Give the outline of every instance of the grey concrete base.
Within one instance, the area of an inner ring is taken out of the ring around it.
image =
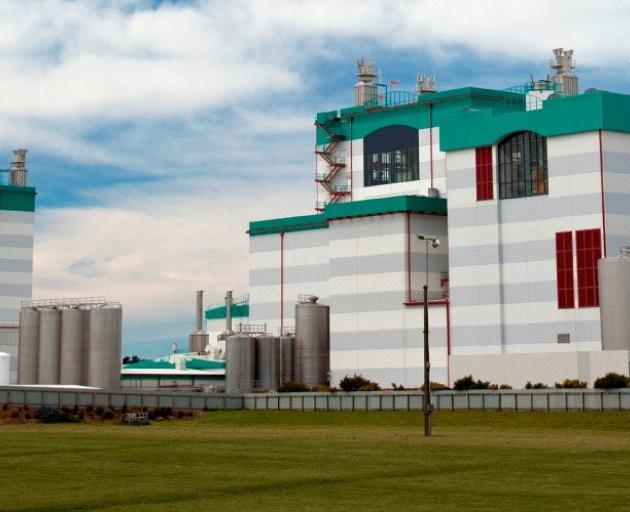
[[[540,382],[551,386],[566,379],[578,379],[585,382],[591,387],[596,379],[609,372],[616,372],[627,376],[629,372],[629,350],[614,350],[610,351],[567,351],[563,352],[471,355],[451,355],[450,360],[451,382],[470,374],[474,378],[498,384],[507,384],[517,389],[523,388],[528,381],[533,383]]]

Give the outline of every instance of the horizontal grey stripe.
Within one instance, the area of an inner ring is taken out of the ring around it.
[[[15,322],[19,321],[19,307],[14,308],[0,308],[0,322]]]
[[[600,322],[594,321],[569,322],[564,322],[513,324],[504,324],[504,341],[506,345],[512,345],[535,343],[557,343],[557,333],[570,333],[572,343],[579,342],[600,342]],[[501,339],[499,327],[494,325],[483,325],[479,326],[452,326],[451,337],[453,346],[494,345],[501,345]]]
[[[540,282],[535,282],[512,284],[506,284],[502,286],[503,298],[503,303],[507,304],[524,303],[530,303],[554,301],[557,297],[557,287],[555,281],[544,281]],[[490,285],[463,287],[451,287],[450,291],[451,297],[451,305],[456,306],[501,304],[500,296],[501,290],[500,284]]]
[[[318,264],[314,265],[307,265],[287,267],[284,268],[284,284],[299,283],[305,283],[327,281],[329,277],[328,270],[330,265],[326,264]],[[268,269],[251,269],[249,273],[249,280],[250,286],[280,285],[280,268],[270,268]]]
[[[32,294],[32,286],[28,284],[10,284],[0,283],[0,297],[19,297],[30,298]]]
[[[596,193],[566,197],[551,198],[547,195],[541,196],[502,200],[490,205],[479,204],[469,207],[449,209],[448,214],[448,223],[449,229],[493,224],[497,224],[500,220],[502,224],[517,222],[547,220],[559,217],[565,217],[578,215],[601,214],[601,193]]]
[[[19,338],[18,330],[0,329],[0,345],[5,346],[17,346]]]
[[[390,272],[405,272],[407,268],[407,261],[405,252],[400,253],[342,258],[331,258],[330,263],[330,276],[341,276],[374,274]],[[429,268],[435,271],[447,271],[448,267],[448,255],[429,254]],[[426,262],[424,253],[414,253],[412,259],[412,272],[424,272]]]
[[[406,299],[406,290],[402,289],[398,291],[367,293],[345,294],[335,294],[330,297],[327,302],[331,308],[331,314],[360,313],[379,311],[398,311],[407,307],[404,303]],[[442,291],[432,291],[428,294],[430,300],[442,298]],[[421,292],[414,289],[414,299],[419,300]]]
[[[555,240],[543,240],[539,241],[521,242],[500,245],[502,253],[501,258],[502,263],[519,263],[537,261],[555,260]],[[499,255],[499,246],[492,244],[467,247],[455,247],[450,249],[449,258],[451,268],[463,266],[479,265],[498,264],[500,260]]]
[[[421,327],[416,329],[388,329],[373,331],[341,332],[331,332],[331,351],[352,350],[405,349],[421,348],[423,341],[423,335]],[[446,347],[446,329],[442,327],[430,327],[429,331],[430,347]]]
[[[2,210],[0,213],[0,222],[22,223],[25,224],[34,224],[34,212],[26,212],[14,211]]]
[[[630,194],[606,193],[605,196],[605,209],[607,214],[626,215],[630,215]]]
[[[0,258],[0,271],[15,272],[32,272],[32,260],[17,259],[7,258]]]
[[[548,173],[550,178],[599,172],[600,168],[599,157],[599,152],[593,152],[554,157],[548,159]],[[473,167],[465,168],[448,171],[448,190],[476,187],[476,169]],[[613,154],[610,168],[614,169],[619,168],[618,163],[621,163],[620,158],[623,154]],[[630,169],[627,156],[625,156],[626,162],[626,168]],[[494,180],[497,181],[497,173],[495,167],[494,172]],[[608,164],[604,167],[608,170]]]
[[[302,232],[287,232],[284,236],[284,246],[285,250],[308,248],[328,246],[329,242],[328,234],[329,230],[320,229],[322,230],[310,230]],[[268,235],[261,235],[249,238],[250,243],[249,248],[249,253],[276,251],[280,251],[280,233],[275,233]]]
[[[447,169],[446,168],[446,159],[434,159],[433,164],[433,177],[438,178],[446,176]],[[430,161],[419,162],[419,175],[421,179],[425,179],[430,177],[431,164]]]
[[[604,151],[604,169],[605,173],[630,174],[630,154],[626,153],[611,151]],[[599,169],[599,161],[596,168]]]
[[[359,369],[352,368],[342,369],[331,369],[331,386],[338,386],[341,379],[347,376],[351,376],[355,374],[359,374],[368,379],[377,383],[384,388],[390,388],[392,384],[403,385],[406,387],[417,387],[421,385],[423,381],[422,367],[418,366],[418,368],[373,368],[367,369],[363,368]],[[430,371],[430,381],[447,383],[447,369],[444,367],[440,367],[432,365]]]
[[[329,235],[331,241],[336,240],[356,239],[365,237],[391,235],[392,234],[401,234],[406,232],[405,214],[393,214],[374,217],[342,220],[330,223]]]
[[[0,247],[25,248],[33,248],[33,236],[29,235],[20,235],[4,234],[0,234]]]
[[[615,235],[607,234],[606,238],[607,250],[607,254],[610,256],[615,256],[619,255],[621,247],[630,246],[630,235]]]

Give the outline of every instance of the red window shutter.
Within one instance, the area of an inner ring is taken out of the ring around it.
[[[558,232],[556,235],[556,251],[557,283],[558,309],[567,309],[575,307],[574,294],[573,250],[572,236],[572,232]]]
[[[578,269],[578,301],[579,307],[588,307],[599,306],[599,291],[598,268],[598,260],[602,257],[601,234],[600,229],[576,230],[577,271]]]
[[[477,201],[488,200],[493,199],[493,177],[492,154],[492,146],[476,147],[476,183]]]

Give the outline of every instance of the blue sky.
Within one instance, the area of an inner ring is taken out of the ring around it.
[[[254,219],[311,212],[314,201],[313,171],[314,113],[351,105],[356,57],[374,58],[384,80],[400,80],[402,90],[412,90],[417,73],[436,74],[439,89],[471,85],[504,88],[546,75],[552,47],[574,48],[582,89],[592,87],[630,93],[629,42],[624,36],[630,21],[630,10],[618,1],[545,2],[364,0],[185,2],[76,1],[50,0],[32,2],[0,0],[0,153],[9,162],[11,148],[28,147],[31,182],[38,188],[34,277],[35,298],[103,295],[124,303],[125,352],[153,355],[174,340],[182,343],[193,325],[195,289],[204,288],[209,304],[221,301],[225,288],[239,295],[247,292],[247,221]]]

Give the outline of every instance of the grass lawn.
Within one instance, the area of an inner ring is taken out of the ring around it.
[[[111,511],[361,511],[496,511],[575,511],[630,510],[630,412],[578,413],[437,412],[434,417],[434,437],[426,439],[421,436],[421,416],[417,413],[395,412],[284,412],[248,411],[240,412],[208,412],[195,419],[157,423],[144,427],[98,424],[0,426],[0,511],[106,510]]]

